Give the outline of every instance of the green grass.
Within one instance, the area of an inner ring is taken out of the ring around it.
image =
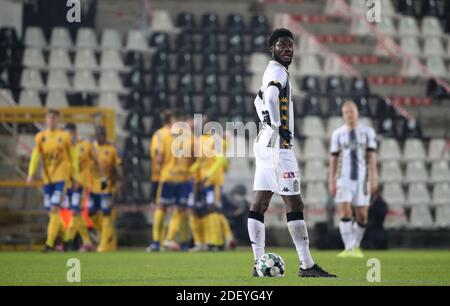
[[[236,285],[252,285],[256,286],[273,285],[375,285],[366,281],[366,275],[369,269],[366,265],[368,258],[378,258],[381,262],[381,282],[376,285],[450,285],[450,254],[449,250],[441,251],[394,250],[390,251],[367,251],[365,259],[336,259],[337,251],[312,251],[315,261],[328,270],[338,275],[338,279],[300,279],[297,275],[298,268],[297,257],[294,249],[267,249],[280,255],[285,259],[287,269],[286,276],[282,278],[258,278],[250,277],[252,262],[252,255],[247,247],[235,252],[213,253],[145,253],[141,251],[123,251],[108,254],[86,253],[56,253],[48,254],[21,252],[0,252],[0,285],[73,285],[66,281],[67,268],[66,263],[69,258],[78,258],[81,263],[81,285],[192,285],[196,286],[213,285],[217,286]]]

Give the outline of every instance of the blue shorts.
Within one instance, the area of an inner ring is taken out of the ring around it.
[[[159,182],[157,181],[152,181],[151,184],[151,192],[150,197],[151,195],[151,202],[156,201],[157,193]]]
[[[214,207],[217,209],[221,209],[222,205],[221,204],[221,200],[222,190],[221,186],[214,186],[210,186],[204,187],[200,190],[196,196],[191,192],[188,203],[188,207],[193,208],[200,212],[205,211],[209,207]]]
[[[60,207],[62,203],[61,203],[65,185],[65,181],[60,181],[62,182],[58,182],[44,185],[44,208],[47,210],[51,210],[51,207],[54,206]]]
[[[90,193],[88,205],[88,209],[89,215],[93,215],[96,213],[101,209],[104,215],[108,215],[111,213],[112,207],[112,193],[104,194]]]
[[[178,183],[172,183],[166,182],[158,184],[157,199],[157,203],[164,206],[172,205],[183,206],[187,205],[188,198],[190,191],[192,188],[190,182]]]
[[[65,207],[69,208],[74,212],[81,212],[82,208],[82,201],[83,189],[84,188],[80,187],[79,188],[75,190],[75,193],[72,188],[68,189],[66,193]]]

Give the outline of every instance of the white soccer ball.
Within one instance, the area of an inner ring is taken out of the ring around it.
[[[274,253],[266,253],[259,258],[256,263],[256,271],[259,277],[280,277],[284,275],[285,269],[285,264],[281,256]]]

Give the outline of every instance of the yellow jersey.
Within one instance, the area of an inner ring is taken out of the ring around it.
[[[200,138],[200,143],[201,149],[200,153],[201,155],[198,161],[199,163],[200,175],[201,179],[205,184],[205,186],[212,186],[223,185],[224,181],[224,177],[226,166],[227,161],[225,157],[225,141],[217,138],[211,135],[202,135]]]
[[[152,182],[156,182],[160,180],[161,170],[161,165],[157,162],[156,157],[157,153],[162,150],[163,142],[164,135],[170,135],[170,129],[166,127],[162,127],[155,132],[152,137],[150,145],[151,170],[151,180]]]
[[[192,143],[190,135],[184,135],[187,137],[177,136],[169,133],[162,135],[162,144],[160,153],[164,155],[161,171],[160,182],[166,182],[179,183],[188,181],[190,176],[189,168],[192,162]]]
[[[95,164],[93,144],[89,141],[84,139],[78,141],[75,146],[77,154],[79,169],[78,182],[82,187],[87,188],[91,188],[92,184],[92,174],[93,168]]]
[[[42,175],[45,184],[54,183],[64,181],[69,181],[75,174],[72,167],[73,167],[74,154],[71,139],[71,135],[67,132],[63,130],[57,129],[53,131],[47,129],[36,134],[35,139],[35,145],[30,162],[29,171],[29,176],[33,176],[36,172],[40,157],[42,161]]]
[[[94,143],[93,147],[99,166],[96,165],[93,167],[92,176],[92,187],[91,192],[96,193],[114,193],[116,190],[116,167],[121,164],[121,160],[118,155],[117,151],[114,145],[107,143],[100,145],[98,143]],[[102,178],[102,174],[100,171],[99,167],[100,166],[103,171],[104,176],[107,182],[107,186],[106,189],[102,190],[101,185]]]

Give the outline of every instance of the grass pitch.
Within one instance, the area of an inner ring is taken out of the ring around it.
[[[365,259],[342,259],[336,258],[337,251],[312,251],[312,255],[317,263],[327,270],[338,275],[337,279],[302,279],[297,276],[298,268],[298,260],[294,249],[277,249],[267,248],[268,252],[276,252],[284,258],[287,270],[284,278],[260,278],[250,277],[253,259],[248,247],[233,252],[213,253],[147,253],[137,250],[103,254],[93,253],[55,253],[47,254],[24,252],[0,252],[0,285],[74,285],[67,282],[66,276],[69,269],[66,262],[70,258],[78,258],[81,264],[81,281],[78,285],[154,285],[171,286],[175,285],[210,286],[246,286],[285,285],[292,286],[317,285],[450,285],[450,254],[449,250],[435,251],[400,250],[384,251],[365,251]],[[370,268],[366,265],[369,258],[378,258],[381,263],[381,283],[368,283],[366,276]]]

